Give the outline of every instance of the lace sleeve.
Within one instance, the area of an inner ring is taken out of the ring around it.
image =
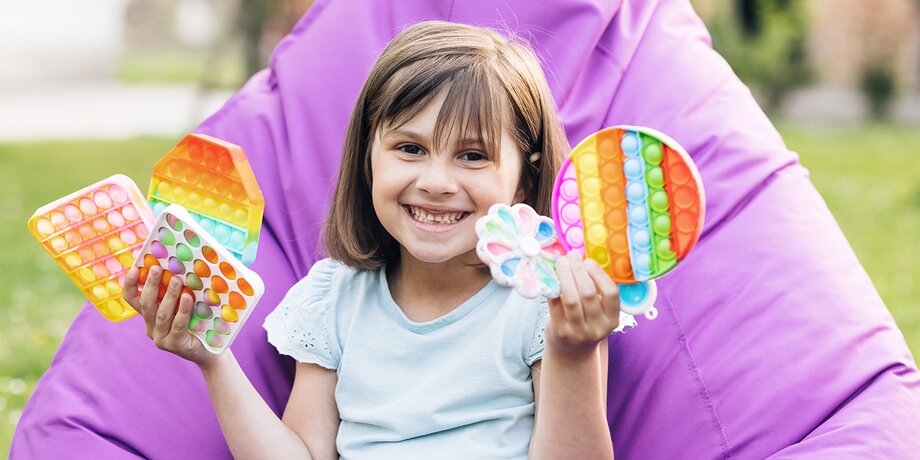
[[[269,342],[276,347],[279,353],[289,356],[300,362],[316,364],[328,369],[337,370],[339,362],[339,351],[334,335],[334,314],[331,300],[335,297],[331,291],[336,270],[343,265],[328,259],[323,259],[314,264],[307,276],[292,286],[278,306],[266,317],[263,326],[267,333]]]
[[[539,308],[534,325],[534,330],[529,350],[525,361],[528,366],[532,366],[537,361],[541,359],[544,351],[545,344],[544,329],[549,317],[548,304],[545,300],[539,304]]]

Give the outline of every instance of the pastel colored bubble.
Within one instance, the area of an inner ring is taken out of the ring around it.
[[[191,320],[190,318],[188,329],[193,332],[198,332],[200,333],[205,331],[205,323],[203,319],[197,316],[192,316]]]
[[[237,230],[233,230],[230,240],[230,244],[233,248],[240,249],[242,248],[244,241],[244,237],[243,232]]]
[[[207,331],[205,337],[207,344],[212,347],[217,348],[221,347],[223,343],[221,337],[217,335],[213,329]]]
[[[200,240],[197,234],[196,234],[191,230],[186,230],[183,235],[187,243],[188,243],[193,247],[197,248],[200,244]]]
[[[254,291],[252,287],[248,281],[244,278],[240,278],[237,282],[238,287],[245,295],[250,296],[254,295]]]
[[[188,287],[194,290],[201,290],[203,287],[203,283],[201,279],[197,274],[193,273],[187,273],[185,282]]]
[[[167,257],[168,253],[167,249],[164,245],[157,241],[153,241],[150,246],[150,253],[158,259],[163,259]]]
[[[110,273],[106,267],[104,263],[97,263],[92,266],[92,271],[94,275],[98,278],[102,278],[108,276]]]
[[[191,250],[186,244],[182,243],[177,243],[175,248],[176,252],[176,256],[181,260],[185,262],[193,261],[193,254]]]
[[[219,267],[221,273],[227,278],[231,280],[235,279],[237,275],[236,271],[230,263],[226,262],[220,262]]]
[[[204,289],[204,298],[206,303],[211,306],[215,306],[220,303],[220,299],[219,294],[215,291],[211,289]]]
[[[51,234],[55,231],[54,225],[47,219],[42,218],[36,221],[36,228],[43,236]]]
[[[65,227],[68,223],[66,218],[62,212],[58,211],[53,211],[49,216],[50,221],[56,229],[61,229]]]
[[[64,238],[59,236],[52,239],[50,243],[52,248],[59,252],[60,252],[68,248],[68,244]]]
[[[233,168],[233,163],[229,155],[225,153],[221,154],[218,163],[218,169],[219,169],[225,172],[230,172]]]
[[[96,255],[101,257],[109,254],[110,252],[106,244],[102,241],[97,241],[93,243],[92,242],[91,246]]]
[[[230,326],[226,321],[221,318],[215,318],[213,324],[213,328],[215,332],[222,335],[226,335],[230,333]]]
[[[107,220],[103,218],[97,218],[92,223],[94,228],[97,232],[104,233],[110,230],[111,227]]]
[[[78,255],[74,253],[69,253],[71,254],[66,255],[64,259],[65,262],[70,268],[74,268],[78,266],[82,263],[82,259]]]
[[[213,234],[215,230],[215,223],[212,219],[202,218],[200,222],[200,224],[204,230],[210,234]]]
[[[157,237],[163,245],[172,246],[176,244],[176,240],[174,235],[171,230],[165,227],[160,227],[157,232]]]
[[[64,233],[64,238],[71,247],[82,242],[82,238],[80,236],[75,230],[69,230]]]
[[[172,214],[168,214],[166,218],[167,222],[172,229],[178,232],[182,230],[183,228],[181,221]]]
[[[225,196],[229,193],[230,183],[226,178],[220,177],[216,180],[215,187],[215,192],[219,195]]]
[[[109,239],[107,244],[110,249],[114,252],[120,251],[126,247],[125,243],[119,238],[116,236]]]
[[[203,157],[203,161],[205,165],[211,168],[216,167],[218,162],[218,152],[211,148],[206,148]]]
[[[176,275],[181,275],[185,273],[185,266],[180,260],[175,257],[169,257],[167,264],[169,270]]]
[[[78,208],[78,207],[72,204],[69,204],[64,207],[63,212],[66,218],[72,222],[78,222],[83,219],[83,214]]]
[[[77,253],[83,261],[87,261],[87,262],[91,261],[96,258],[95,254],[90,247],[85,246],[78,249]]]
[[[130,230],[126,229],[119,232],[119,236],[126,244],[131,245],[138,241],[137,235]]]
[[[208,319],[212,318],[213,313],[211,307],[204,302],[200,301],[195,303],[194,312],[195,316],[197,316],[201,318]]]
[[[120,227],[125,224],[125,220],[123,216],[117,211],[112,211],[106,215],[108,222],[114,227]]]
[[[130,252],[124,252],[117,257],[122,266],[126,268],[131,266],[134,262],[134,258]]]
[[[127,193],[120,186],[116,185],[112,185],[108,190],[109,195],[115,203],[122,203],[127,201],[128,197]]]
[[[85,215],[89,216],[94,215],[97,211],[97,206],[91,199],[87,198],[81,198],[78,203],[80,211]]]
[[[96,205],[99,209],[109,209],[112,205],[112,199],[109,194],[103,191],[98,191],[93,194],[93,200]]]
[[[91,224],[83,224],[77,227],[78,232],[83,239],[86,240],[90,239],[96,236],[96,232]]]

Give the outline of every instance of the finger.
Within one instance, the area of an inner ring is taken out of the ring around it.
[[[181,291],[182,284],[180,279],[173,277],[169,282],[165,295],[160,303],[156,313],[155,334],[158,339],[162,341],[168,336],[176,313],[176,309],[179,295]]]
[[[599,318],[601,314],[601,308],[596,287],[585,266],[584,260],[576,254],[570,254],[572,275],[575,282],[581,307],[580,310],[582,318],[586,325],[591,321]]]
[[[139,313],[141,313],[141,309],[138,303],[139,297],[137,286],[137,282],[139,277],[139,270],[135,267],[131,267],[123,280],[123,296],[126,302]]]
[[[140,295],[141,306],[146,311],[142,311],[145,317],[152,317],[156,310],[154,306],[157,304],[157,296],[162,276],[162,268],[158,266],[152,266],[149,271],[146,283],[145,283]]]
[[[577,317],[576,312],[578,308],[578,297],[577,288],[571,270],[571,263],[568,257],[562,257],[557,260],[556,268],[560,283],[560,296],[559,300],[561,308],[557,310],[562,315],[558,316],[560,320],[568,320],[569,316],[574,318]]]
[[[600,292],[603,314],[609,318],[619,318],[619,312],[620,298],[618,288],[616,284],[603,269],[599,264],[592,260],[588,260],[585,264],[589,274],[592,278],[598,292]]]
[[[191,315],[193,299],[189,294],[185,293],[180,295],[179,306],[178,310],[172,322],[172,326],[170,331],[168,340],[173,343],[177,344],[181,344],[183,340],[188,340],[188,327]]]

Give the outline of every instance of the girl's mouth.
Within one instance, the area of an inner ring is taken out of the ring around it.
[[[411,218],[417,222],[424,224],[435,225],[453,225],[458,223],[465,219],[471,213],[462,211],[438,211],[410,205],[403,205],[403,207]]]

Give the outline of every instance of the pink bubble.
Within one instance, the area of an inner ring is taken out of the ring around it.
[[[83,218],[83,214],[80,211],[76,206],[72,204],[67,204],[69,205],[65,206],[63,211],[68,220],[72,222],[78,222]]]
[[[121,203],[127,200],[127,194],[120,186],[116,185],[112,185],[108,191],[109,195],[113,201],[117,203]]]

